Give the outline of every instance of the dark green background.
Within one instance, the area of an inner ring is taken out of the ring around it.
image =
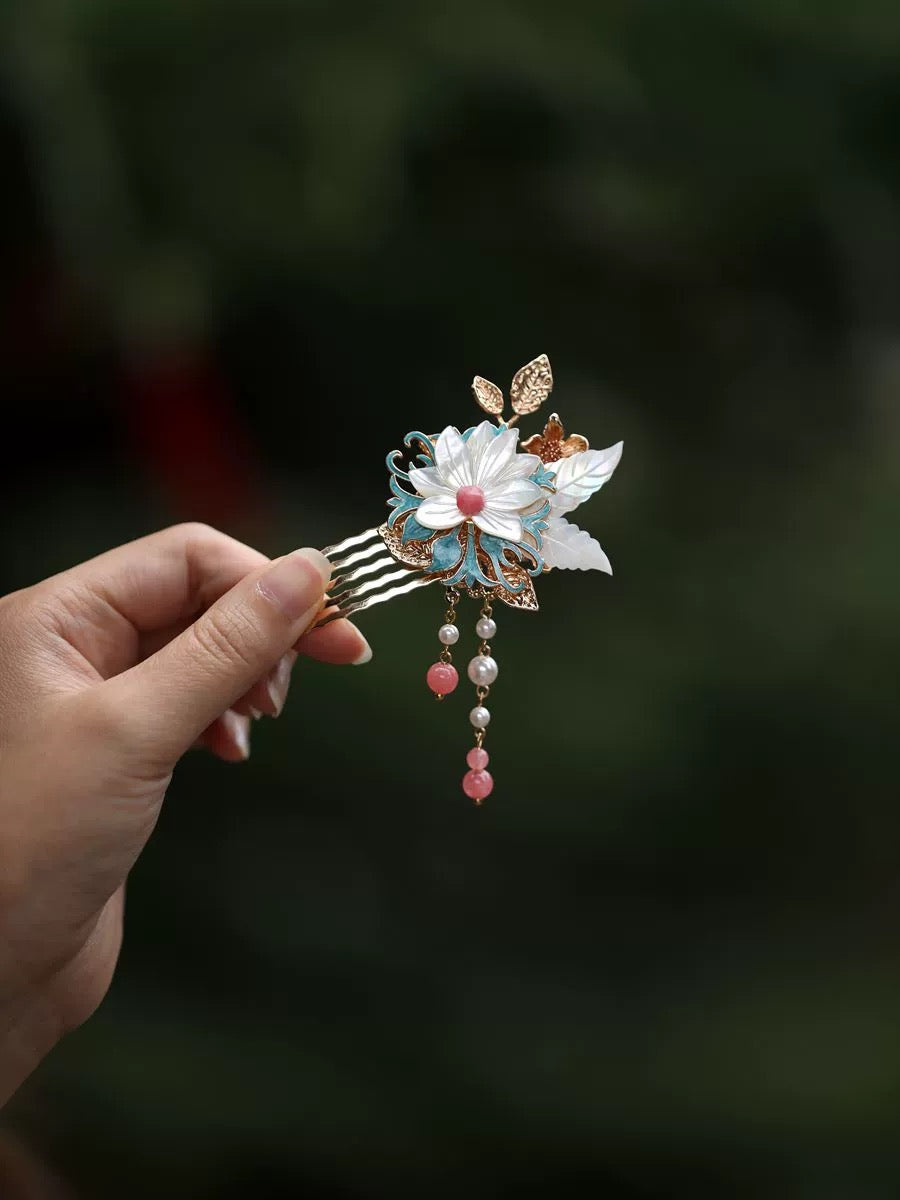
[[[0,107],[4,579],[13,588],[172,520],[207,518],[274,554],[343,537],[381,520],[387,493],[383,456],[410,429],[473,421],[469,382],[476,371],[504,385],[522,362],[547,351],[558,379],[551,406],[598,447],[626,440],[615,480],[578,516],[609,552],[616,576],[555,573],[540,583],[541,614],[500,613],[490,746],[496,791],[479,812],[460,793],[469,695],[434,706],[422,686],[442,603],[427,590],[364,619],[376,659],[360,671],[300,663],[284,718],[256,728],[252,763],[236,769],[196,755],[178,769],[158,830],[132,876],[122,967],[102,1011],[50,1057],[10,1109],[7,1121],[89,1200],[272,1196],[517,1198],[880,1200],[900,1193],[900,861],[896,779],[900,637],[900,12],[888,3],[659,0],[342,4],[271,0],[19,0],[0,16]],[[147,453],[154,406],[134,417],[141,379],[189,360],[217,372],[224,419],[199,434],[167,416]],[[204,459],[206,440],[228,461],[217,475]]]

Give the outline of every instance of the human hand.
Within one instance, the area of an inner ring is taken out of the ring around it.
[[[5,1101],[57,1040],[92,1014],[109,987],[121,945],[124,881],[154,827],[176,761],[198,741],[227,761],[248,757],[251,715],[281,712],[297,652],[333,663],[365,662],[372,655],[362,634],[346,620],[307,632],[320,610],[330,565],[317,550],[301,550],[275,561],[204,525],[181,525],[131,543],[0,600],[0,1104]]]

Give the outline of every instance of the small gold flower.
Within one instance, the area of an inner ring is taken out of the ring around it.
[[[577,433],[566,437],[565,430],[557,413],[552,413],[549,418],[542,433],[534,435],[522,444],[522,451],[539,456],[544,463],[552,463],[589,449],[588,440]]]

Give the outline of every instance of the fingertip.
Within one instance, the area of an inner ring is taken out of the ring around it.
[[[239,714],[249,717],[256,721],[265,716],[272,717],[276,715],[268,684],[268,675],[255,684],[251,689],[231,705],[232,709]]]
[[[330,581],[333,569],[332,563],[321,551],[313,547],[304,547],[296,553],[304,555],[311,564],[318,570],[324,586]]]
[[[250,730],[251,718],[229,709],[219,718],[216,742],[216,752],[229,761],[246,761],[250,755]]]
[[[315,628],[301,637],[294,647],[297,652],[316,661],[337,665],[361,665],[371,660],[373,654],[372,649],[365,637],[353,623],[345,619],[340,619],[323,626]]]
[[[331,565],[321,552],[313,548],[305,548],[293,552],[273,562],[257,579],[256,590],[266,600],[268,604],[292,622],[314,619],[316,611],[320,607],[325,587],[330,579]]]
[[[277,718],[282,712],[287,696],[291,680],[291,673],[297,658],[297,653],[292,649],[285,653],[270,673],[266,681],[266,689],[273,708],[272,715]]]
[[[246,761],[247,755],[244,751],[242,744],[235,740],[234,731],[230,724],[230,718],[219,717],[205,729],[194,743],[192,748],[205,750],[224,762],[236,763]]]
[[[371,646],[365,637],[357,629],[362,645],[359,654],[352,660],[351,665],[357,666],[367,664],[373,657],[373,651]]]

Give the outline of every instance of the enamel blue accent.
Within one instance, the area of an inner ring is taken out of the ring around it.
[[[400,457],[402,452],[398,450],[392,450],[386,457],[386,464],[392,476],[396,476],[405,480],[409,479],[408,473],[399,466],[396,460]]]
[[[414,540],[419,541],[426,540],[433,535],[435,531],[420,524],[413,510],[407,517],[403,525],[401,543],[404,544]]]
[[[552,487],[555,492],[555,474],[549,471],[543,463],[529,478],[540,486]]]
[[[534,556],[536,560],[534,569],[529,569],[529,574],[536,575],[540,574],[544,566],[542,554],[542,533],[548,526],[547,518],[550,510],[550,501],[546,500],[538,511],[522,516],[523,531],[531,535],[536,543],[536,552]]]
[[[462,556],[462,550],[459,539],[460,529],[455,528],[432,544],[433,557],[432,566],[434,571],[438,572],[451,569],[459,562]]]
[[[517,594],[525,589],[525,581],[521,582],[519,586],[514,586],[509,583],[502,569],[504,551],[508,549],[515,555],[516,559],[522,559],[523,553],[532,554],[530,548],[502,539],[489,535],[482,534],[480,540],[481,547],[489,556],[497,579],[510,593]]]
[[[463,560],[458,569],[451,578],[447,580],[447,586],[451,586],[459,583],[469,587],[482,584],[490,588],[495,587],[500,580],[492,580],[485,576],[478,564],[475,539],[471,534],[467,538],[466,548]],[[515,590],[504,584],[510,592]]]
[[[389,485],[393,495],[388,501],[388,506],[394,510],[388,518],[388,524],[392,529],[402,516],[418,508],[422,498],[406,491],[402,488],[396,477],[392,475],[390,479]]]
[[[519,543],[483,534],[480,539],[481,546],[489,556],[498,579],[513,593],[523,590],[522,588],[515,588],[508,584],[502,572],[503,557],[504,551],[509,551],[517,562],[527,570],[528,574],[534,577],[540,574],[544,568],[543,556],[540,552],[542,547],[542,532],[547,526],[546,518],[550,507],[549,501],[545,501],[541,508],[535,512],[522,517],[523,532],[530,534],[536,542],[535,548],[524,542]]]
[[[547,523],[546,519],[550,510],[550,501],[548,498],[536,511],[528,513],[522,516],[523,528],[528,532],[533,534],[539,538],[539,530],[543,529],[547,527]]]
[[[426,435],[418,431],[412,431],[405,436],[404,441],[404,445],[411,449],[413,443],[416,442],[422,446],[427,456],[427,461],[433,463],[435,455],[435,448],[432,439]],[[418,456],[422,459],[422,454]]]

